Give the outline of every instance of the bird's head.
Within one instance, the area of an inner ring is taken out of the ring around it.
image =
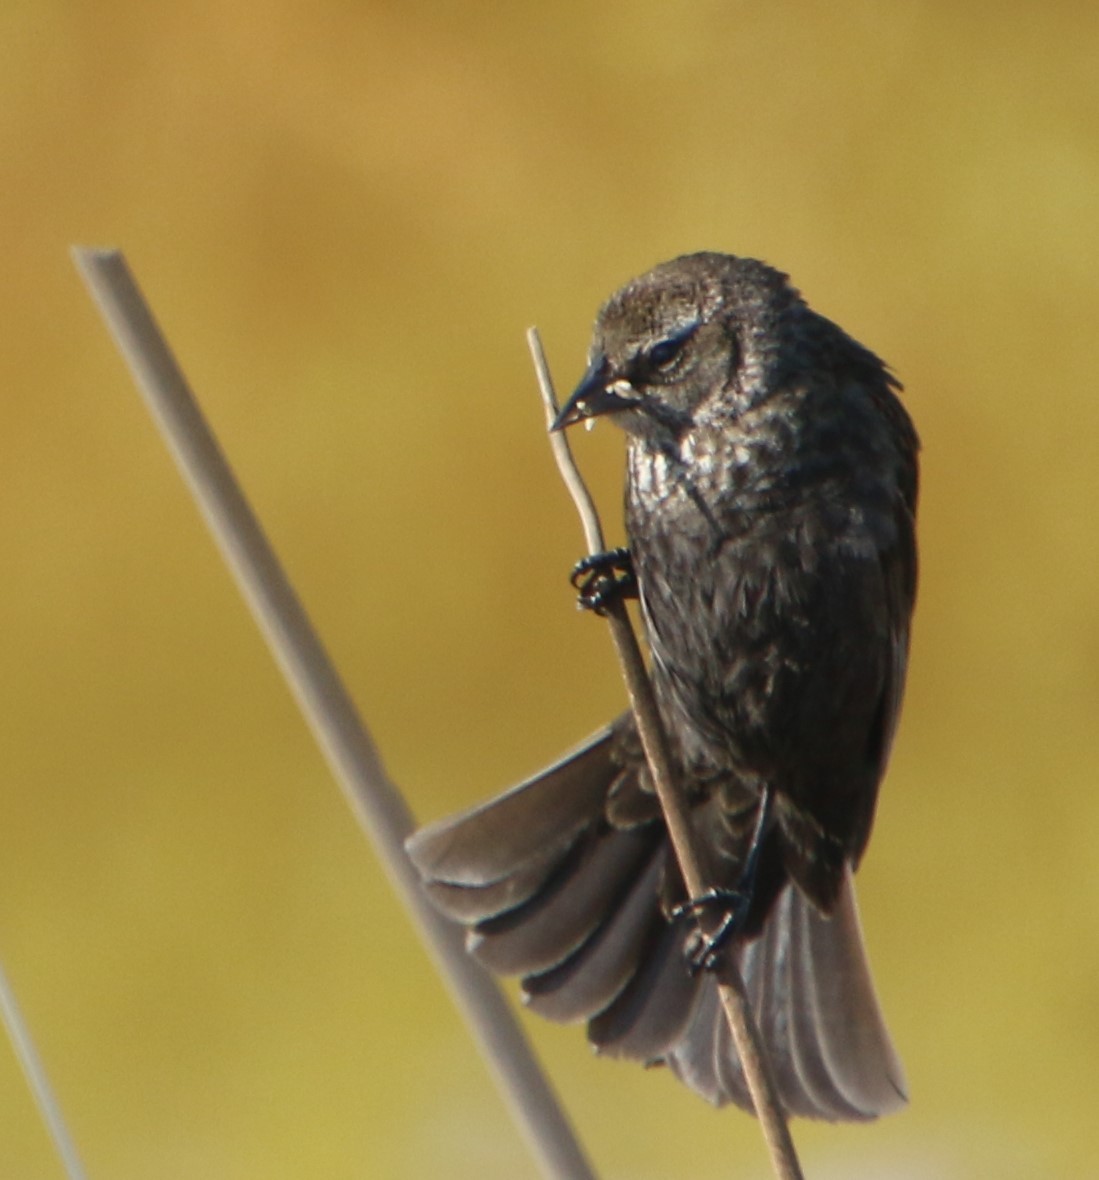
[[[587,371],[553,425],[556,430],[607,414],[629,433],[655,442],[674,441],[693,426],[700,414],[718,400],[724,413],[738,413],[758,403],[780,378],[775,369],[790,352],[788,345],[800,311],[808,311],[784,275],[757,261],[716,253],[701,253],[676,258],[629,282],[608,300],[597,316]]]

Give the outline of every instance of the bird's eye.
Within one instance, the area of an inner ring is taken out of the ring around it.
[[[692,326],[654,344],[648,351],[646,359],[654,369],[666,371],[672,367],[680,357],[684,347],[696,329]]]

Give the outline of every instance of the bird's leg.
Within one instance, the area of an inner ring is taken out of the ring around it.
[[[720,965],[720,954],[729,941],[745,924],[753,897],[760,857],[771,809],[772,793],[768,785],[763,790],[745,863],[735,887],[731,889],[711,889],[699,897],[693,898],[677,906],[672,912],[673,920],[687,915],[696,916],[708,911],[717,913],[719,918],[715,927],[708,931],[700,931],[698,941],[688,952],[688,965],[692,975],[702,970],[713,971]]]
[[[607,551],[589,555],[578,562],[572,571],[570,581],[578,593],[578,606],[604,616],[611,601],[638,597],[637,581],[629,548],[617,548]]]

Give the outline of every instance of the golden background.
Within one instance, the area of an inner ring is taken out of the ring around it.
[[[591,316],[610,290],[660,259],[700,247],[757,255],[791,272],[812,303],[892,362],[924,440],[921,591],[907,706],[859,892],[878,983],[912,1085],[909,1111],[871,1127],[794,1126],[809,1176],[926,1178],[1099,1176],[1099,529],[1099,401],[1095,388],[1099,295],[1099,9],[1077,3],[455,3],[9,2],[0,7],[1,545],[0,949],[93,1177],[532,1177],[535,1169],[309,737],[73,270],[72,242],[122,245],[412,808],[425,820],[475,801],[531,771],[619,710],[623,694],[603,626],[576,614],[564,576],[582,540],[548,453],[522,331],[539,322],[562,391],[581,373]],[[665,1075],[592,1058],[580,1030],[529,1024],[602,1175],[636,1180],[766,1175],[757,1129],[740,1112],[714,1112]],[[0,1177],[33,1180],[61,1174],[11,1054],[0,1050]],[[603,429],[577,447],[617,533],[621,438]]]

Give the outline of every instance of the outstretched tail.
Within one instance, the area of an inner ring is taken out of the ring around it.
[[[668,1065],[680,1079],[715,1105],[730,1102],[752,1110],[743,1073],[719,1004],[714,976],[689,973],[684,948],[692,923],[667,920],[659,900],[669,851],[662,821],[640,813],[633,823],[616,812],[615,800],[637,795],[638,762],[622,755],[623,724],[616,722],[534,778],[489,802],[418,831],[406,845],[433,902],[445,913],[469,927],[469,950],[495,972],[521,975],[525,1003],[540,1014],[556,1021],[588,1020],[588,1039],[603,1054]],[[770,1055],[782,1102],[789,1114],[839,1121],[868,1120],[897,1109],[906,1102],[904,1076],[876,1000],[861,935],[850,871],[831,916],[823,917],[791,883],[784,886],[757,937],[732,946]]]

